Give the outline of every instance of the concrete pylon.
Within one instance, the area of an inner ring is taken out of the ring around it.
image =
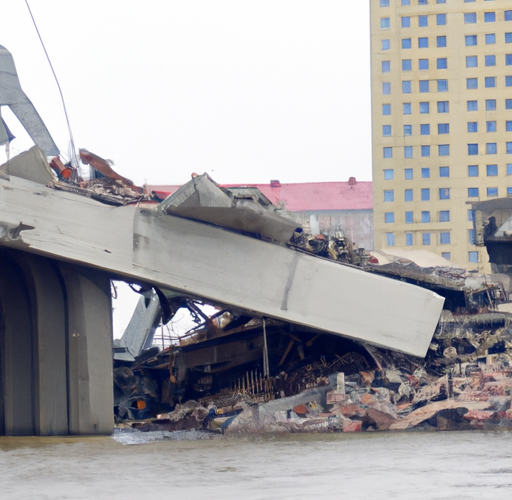
[[[110,434],[113,428],[112,349],[112,335],[110,281],[106,274],[19,251],[0,249],[0,434],[15,435]]]

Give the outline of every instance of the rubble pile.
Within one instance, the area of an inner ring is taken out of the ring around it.
[[[213,382],[202,396],[171,405],[171,411],[161,413],[152,418],[130,420],[129,425],[142,430],[178,430],[191,429],[233,433],[242,432],[346,432],[384,430],[427,430],[512,429],[512,315],[496,312],[463,316],[444,311],[426,358],[422,359],[392,351],[331,338],[328,334],[315,335],[305,332],[293,332],[300,344],[293,339],[294,353],[289,362],[276,367],[265,382],[265,390],[254,389],[260,379],[254,372],[244,384],[238,382],[215,393]],[[282,359],[287,348],[275,343],[277,335],[269,334],[270,353],[278,350]],[[148,360],[149,364],[139,366],[139,372],[147,375],[149,367],[157,361]],[[147,381],[143,385],[148,395],[151,386]],[[155,359],[162,361],[163,351]],[[278,356],[270,354],[275,364]],[[298,346],[302,345],[302,358]],[[182,392],[185,397],[192,393]]]

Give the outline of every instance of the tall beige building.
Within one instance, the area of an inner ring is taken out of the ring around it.
[[[445,257],[455,263],[473,268],[483,268],[487,260],[487,253],[473,244],[472,213],[468,202],[485,200],[512,194],[512,0],[371,0],[373,177],[374,213],[374,244],[377,249],[396,247],[428,250]]]

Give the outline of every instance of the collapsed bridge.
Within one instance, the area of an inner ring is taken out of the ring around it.
[[[201,298],[258,316],[278,319],[422,357],[427,351],[443,305],[443,298],[431,291],[297,251],[278,241],[290,229],[289,221],[259,216],[252,208],[228,206],[213,182],[201,190],[202,177],[192,181],[176,196],[159,204],[116,204],[112,196],[101,197],[57,178],[50,169],[46,157],[37,146],[0,167],[0,342],[2,375],[0,393],[0,433],[37,435],[110,433],[113,427],[112,404],[112,341],[110,279],[118,279],[164,290],[167,296]],[[207,223],[198,220],[204,212],[217,215]],[[273,228],[270,236],[261,236],[265,226]]]

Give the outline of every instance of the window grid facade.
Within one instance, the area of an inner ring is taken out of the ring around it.
[[[375,246],[384,249],[389,241],[394,246],[421,248],[428,245],[428,250],[450,257],[452,262],[474,268],[481,266],[486,260],[485,251],[477,250],[466,236],[472,227],[466,203],[500,197],[512,193],[512,95],[509,90],[512,86],[512,0],[481,0],[452,3],[440,0],[382,0],[389,5],[381,7],[380,0],[371,0],[372,32],[372,89],[373,110]],[[393,168],[394,178],[385,185],[374,172]],[[394,213],[394,222],[384,227],[385,213]],[[384,81],[388,83],[389,94],[382,93]],[[393,191],[393,201],[389,201],[391,187]]]

